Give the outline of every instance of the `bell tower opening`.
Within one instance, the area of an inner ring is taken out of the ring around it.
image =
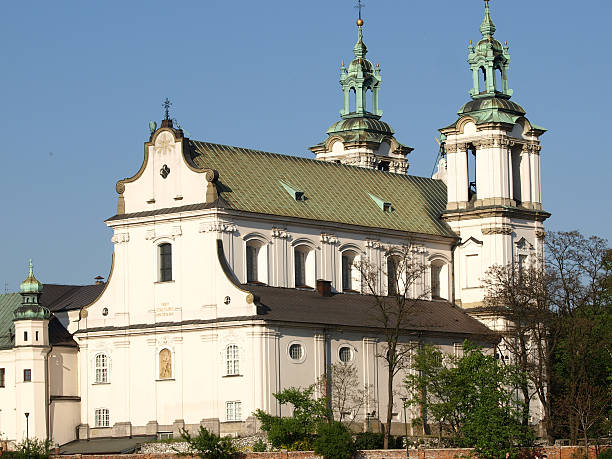
[[[467,162],[468,192],[468,201],[476,200],[477,187],[476,170],[477,164],[476,157],[476,149],[473,144],[469,144],[467,150]]]

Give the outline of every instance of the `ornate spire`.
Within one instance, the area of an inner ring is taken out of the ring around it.
[[[356,22],[358,30],[358,39],[353,49],[355,58],[351,62],[346,69],[343,62],[341,69],[340,83],[344,93],[344,107],[340,113],[343,118],[365,117],[380,118],[383,112],[378,109],[378,93],[381,81],[379,66],[374,67],[370,61],[366,58],[367,51],[367,47],[363,41],[363,26],[364,22],[360,14]],[[372,98],[371,107],[366,107],[366,98],[368,90],[372,92]],[[354,110],[351,112],[351,97],[355,97]],[[357,7],[364,6],[360,2]]]
[[[14,320],[47,320],[50,316],[49,310],[39,304],[39,298],[44,286],[35,278],[33,271],[33,264],[30,258],[28,277],[20,284],[20,293],[22,297],[22,301],[21,306],[14,311]]]
[[[367,51],[367,47],[363,41],[363,35],[362,28],[363,22],[362,18],[357,20],[358,30],[358,39],[353,49],[354,54],[356,58],[361,59],[365,58]]]
[[[32,258],[29,261],[29,268],[28,277],[21,283],[20,287],[21,293],[42,293],[42,285],[35,277],[33,271],[33,267]]]
[[[480,30],[482,34],[483,38],[487,39],[492,38],[496,30],[496,28],[492,20],[490,15],[489,0],[485,0],[485,15],[482,23],[480,27]]]
[[[509,99],[514,92],[508,87],[508,74],[510,59],[509,49],[507,44],[503,46],[494,36],[496,28],[491,18],[489,0],[485,0],[485,15],[480,30],[483,38],[474,46],[471,40],[468,46],[468,60],[473,77],[473,86],[469,93],[473,99],[489,97],[495,97]]]

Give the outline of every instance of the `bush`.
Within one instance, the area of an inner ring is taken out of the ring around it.
[[[208,430],[201,426],[197,436],[192,436],[184,429],[181,430],[181,436],[184,441],[188,443],[191,450],[200,457],[204,459],[231,459],[236,450],[230,438],[226,437],[222,438],[208,431]],[[184,456],[189,454],[180,454]]]
[[[36,438],[22,441],[16,445],[16,451],[5,452],[1,455],[4,457],[19,459],[23,459],[27,458],[34,459],[49,459],[51,442],[50,440],[40,440]]]
[[[608,448],[603,450],[598,454],[597,459],[612,459],[612,448]]]
[[[371,432],[360,432],[355,435],[355,445],[358,450],[369,450],[382,449],[384,444],[384,433],[379,433]]]
[[[314,442],[314,451],[326,459],[348,459],[352,458],[356,451],[356,447],[350,430],[343,424],[337,421],[333,421],[328,423],[320,423],[317,430],[317,437]]]
[[[261,438],[254,442],[254,443],[252,447],[253,452],[263,452],[267,451],[267,444]]]

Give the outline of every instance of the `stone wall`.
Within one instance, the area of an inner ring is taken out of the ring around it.
[[[410,449],[409,454],[409,459],[456,459],[467,458],[474,451],[471,449]],[[310,451],[278,451],[280,452],[246,453],[240,453],[236,459],[323,459]],[[51,456],[51,459],[178,459],[175,454],[129,454],[127,455],[77,455]],[[537,449],[540,458],[553,459],[578,459],[582,457],[584,448],[572,446],[555,446],[553,447],[542,447]],[[406,459],[406,450],[366,450],[357,452],[355,459]],[[596,448],[592,445],[589,449],[589,459],[596,459]],[[197,457],[183,456],[184,459],[200,459]]]

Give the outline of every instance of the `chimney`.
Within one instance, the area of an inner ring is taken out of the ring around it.
[[[98,275],[94,278],[95,280],[95,284],[98,285],[103,284],[104,277]]]
[[[319,278],[316,282],[316,287],[317,291],[321,296],[326,297],[330,297],[332,296],[331,289],[331,281],[324,280],[320,279]]]

